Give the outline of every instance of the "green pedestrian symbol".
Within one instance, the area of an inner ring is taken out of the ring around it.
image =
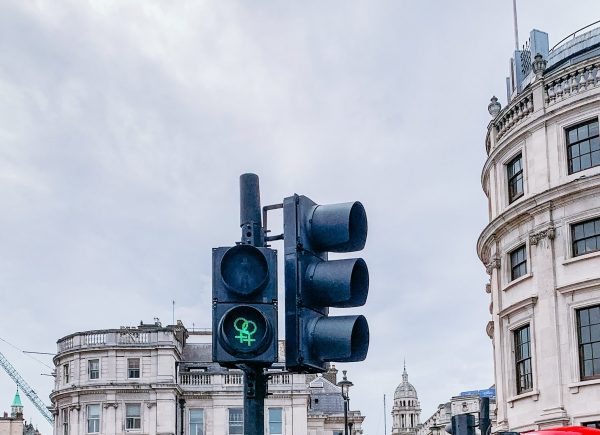
[[[250,320],[248,320],[242,317],[238,317],[234,322],[234,327],[239,334],[234,337],[239,340],[241,344],[245,343],[249,346],[257,340],[251,337],[256,333],[257,329],[256,323]]]

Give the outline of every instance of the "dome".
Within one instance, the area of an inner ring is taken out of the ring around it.
[[[416,390],[412,384],[408,381],[408,377],[405,366],[402,377],[402,382],[398,386],[395,391],[394,395],[394,399],[407,398],[417,398],[417,394]]]

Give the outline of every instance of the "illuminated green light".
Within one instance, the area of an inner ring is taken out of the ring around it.
[[[234,329],[240,333],[234,337],[239,340],[240,344],[246,343],[249,347],[257,340],[251,337],[256,333],[257,329],[256,323],[243,317],[238,317],[234,322]]]

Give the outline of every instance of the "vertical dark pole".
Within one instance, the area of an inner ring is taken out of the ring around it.
[[[480,411],[479,424],[481,435],[487,435],[491,424],[489,409],[489,397],[482,397],[480,400]]]
[[[266,395],[267,385],[267,377],[264,373],[262,367],[241,367],[244,372],[244,435],[264,435],[264,400]]]
[[[242,230],[241,243],[260,247],[264,247],[264,233],[262,228],[259,181],[258,175],[247,173],[240,176],[240,226]],[[240,367],[244,373],[244,435],[264,435],[264,403],[267,387],[267,379],[262,366],[244,366]]]
[[[185,399],[181,398],[180,400],[179,398],[180,412],[180,435],[184,435],[184,411],[185,403],[186,403]]]
[[[240,176],[240,226],[242,230],[242,243],[260,247],[264,247],[264,235],[262,227],[261,218],[259,179],[256,174],[247,173]]]
[[[344,435],[348,435],[348,399],[344,398]]]

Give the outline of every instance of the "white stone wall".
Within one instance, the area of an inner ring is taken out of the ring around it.
[[[519,119],[499,139],[496,124],[511,108],[506,108],[490,125],[488,136],[489,157],[484,166],[481,182],[490,202],[490,223],[478,240],[478,252],[490,275],[493,328],[487,329],[493,338],[497,403],[496,430],[524,431],[600,420],[600,379],[580,381],[575,309],[600,303],[600,251],[576,257],[571,252],[571,224],[600,216],[600,166],[568,175],[565,128],[600,116],[600,85],[595,82],[580,88],[560,101],[550,99],[547,90],[552,78],[564,76],[565,71],[555,71],[550,78],[538,78],[530,89],[533,99],[533,111]],[[517,395],[513,330],[530,324],[533,371],[533,390]],[[524,178],[524,195],[510,205],[508,199],[508,178],[505,165],[520,152],[523,156]],[[527,251],[527,274],[513,281],[510,275],[510,252],[524,243]]]

